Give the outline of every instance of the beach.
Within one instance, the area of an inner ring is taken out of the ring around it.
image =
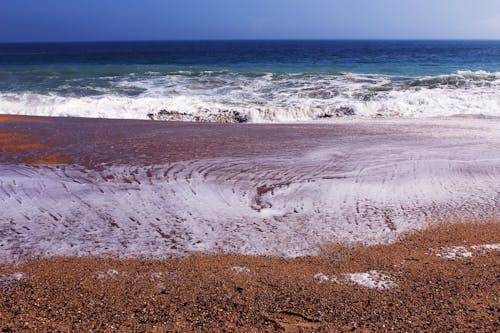
[[[337,246],[326,249],[320,256],[289,259],[270,257],[223,255],[199,255],[167,260],[126,260],[75,258],[60,258],[30,262],[18,266],[0,268],[0,321],[5,331],[117,331],[177,332],[194,331],[288,332],[413,331],[461,331],[494,332],[498,329],[499,262],[498,245],[500,241],[497,222],[490,223],[447,224],[409,236],[394,244],[358,248]],[[497,243],[496,249],[484,245]]]
[[[11,116],[0,116],[0,235],[0,291],[3,301],[0,307],[0,322],[7,331],[59,330],[140,331],[307,331],[440,330],[447,329],[493,331],[498,327],[498,284],[500,144],[499,119],[488,117],[459,117],[416,119],[341,119],[318,123],[266,124],[224,124]]]
[[[495,332],[499,329],[500,169],[500,42],[492,40],[219,40],[211,41],[145,41],[0,44],[0,332],[219,332],[468,331]]]

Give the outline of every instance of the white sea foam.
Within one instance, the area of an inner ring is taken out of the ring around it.
[[[97,278],[102,280],[103,279],[113,279],[117,277],[118,277],[119,273],[117,270],[113,269],[109,269],[105,271],[101,271],[97,273]]]
[[[473,257],[474,252],[483,252],[496,251],[500,250],[500,244],[484,244],[480,245],[473,245],[469,247],[463,246],[457,246],[441,247],[436,249],[432,249],[436,256],[445,258],[449,259],[466,258]]]
[[[500,133],[498,120],[475,119],[438,120],[416,120],[358,121],[375,123],[373,131],[385,128],[381,134],[333,138],[316,149],[307,145],[293,150],[284,143],[281,152],[271,156],[265,152],[244,157],[224,156],[149,166],[121,165],[108,166],[101,170],[87,170],[80,166],[42,167],[0,163],[0,261],[32,256],[88,255],[130,257],[165,257],[195,252],[231,252],[245,254],[297,256],[317,253],[318,245],[333,241],[373,243],[393,241],[402,233],[425,227],[430,221],[447,220],[453,221],[485,219],[498,216],[500,201],[497,185],[500,173]],[[388,128],[411,124],[400,128],[402,136],[390,134]],[[259,191],[263,185],[273,191]],[[448,254],[447,248],[434,253]],[[419,125],[428,122],[431,127]]]
[[[472,257],[472,252],[469,251],[466,247],[462,246],[453,246],[451,247],[443,247],[436,250],[435,251],[436,253],[437,251],[436,256],[450,259],[461,258]]]
[[[236,265],[231,267],[231,270],[238,273],[250,273],[251,271],[247,266],[243,265]]]
[[[334,275],[326,275],[322,273],[318,273],[313,276],[314,280],[320,283],[330,282],[340,284],[349,283],[353,283],[366,288],[383,290],[386,289],[391,289],[398,286],[397,284],[392,276],[375,270],[371,270],[366,272],[352,273],[342,274],[338,276]]]
[[[496,243],[498,244],[488,244],[478,245],[472,246],[472,249],[477,250],[482,250],[486,251],[491,250],[500,250],[500,244]]]
[[[354,283],[361,286],[373,289],[379,289],[381,290],[386,289],[390,289],[396,287],[397,285],[393,277],[375,270],[369,270],[371,271],[357,273],[345,274],[345,277]]]
[[[330,282],[338,282],[338,280],[335,275],[329,276],[323,273],[319,272],[313,276],[313,279],[319,283]]]
[[[446,116],[461,114],[500,116],[500,73],[460,71],[455,74],[415,78],[400,78],[378,75],[345,74],[341,75],[315,74],[269,74],[257,76],[249,76],[233,73],[206,73],[196,75],[183,73],[172,75],[129,76],[118,80],[109,80],[110,87],[83,87],[99,91],[97,95],[76,96],[55,90],[43,94],[28,91],[0,93],[0,113],[48,116],[71,116],[113,118],[145,119],[164,110],[163,119],[210,121],[220,119],[216,116],[225,112],[236,112],[246,116],[250,122],[279,122],[310,121],[340,116],[382,117],[387,116],[417,117]]]
[[[12,287],[16,286],[17,282],[21,280],[25,277],[23,273],[19,272],[13,272],[15,273],[5,274],[0,274],[0,291],[8,289]]]

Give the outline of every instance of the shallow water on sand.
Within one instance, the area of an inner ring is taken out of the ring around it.
[[[335,241],[385,242],[393,240],[403,232],[424,227],[439,220],[463,220],[496,218],[500,217],[500,149],[499,122],[494,119],[399,120],[340,122],[328,125],[228,125],[72,119],[63,118],[16,124],[16,131],[29,130],[33,137],[47,145],[45,153],[59,153],[68,161],[65,165],[34,166],[26,163],[36,157],[34,151],[1,154],[0,175],[0,244],[0,257],[5,260],[30,255],[97,255],[163,257],[196,251],[211,252],[220,250],[239,253],[295,256],[315,253],[321,243]]]

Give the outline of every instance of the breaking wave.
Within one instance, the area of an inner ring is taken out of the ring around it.
[[[466,114],[492,116],[500,116],[500,73],[481,71],[461,71],[448,75],[409,77],[369,74],[333,73],[253,73],[222,71],[174,71],[167,73],[159,71],[145,71],[138,73],[116,73],[112,71],[105,76],[80,77],[72,72],[68,74],[66,69],[64,74],[70,76],[62,80],[60,72],[29,73],[44,76],[43,84],[21,87],[0,87],[0,113],[47,116],[68,116],[114,118],[236,122],[286,122],[324,120],[339,117],[427,117]]]

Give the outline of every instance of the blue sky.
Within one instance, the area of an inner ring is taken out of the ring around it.
[[[0,42],[37,41],[139,40],[202,39],[285,39],[289,38],[306,39],[369,38],[433,38],[500,39],[500,0],[495,0],[0,0]]]

